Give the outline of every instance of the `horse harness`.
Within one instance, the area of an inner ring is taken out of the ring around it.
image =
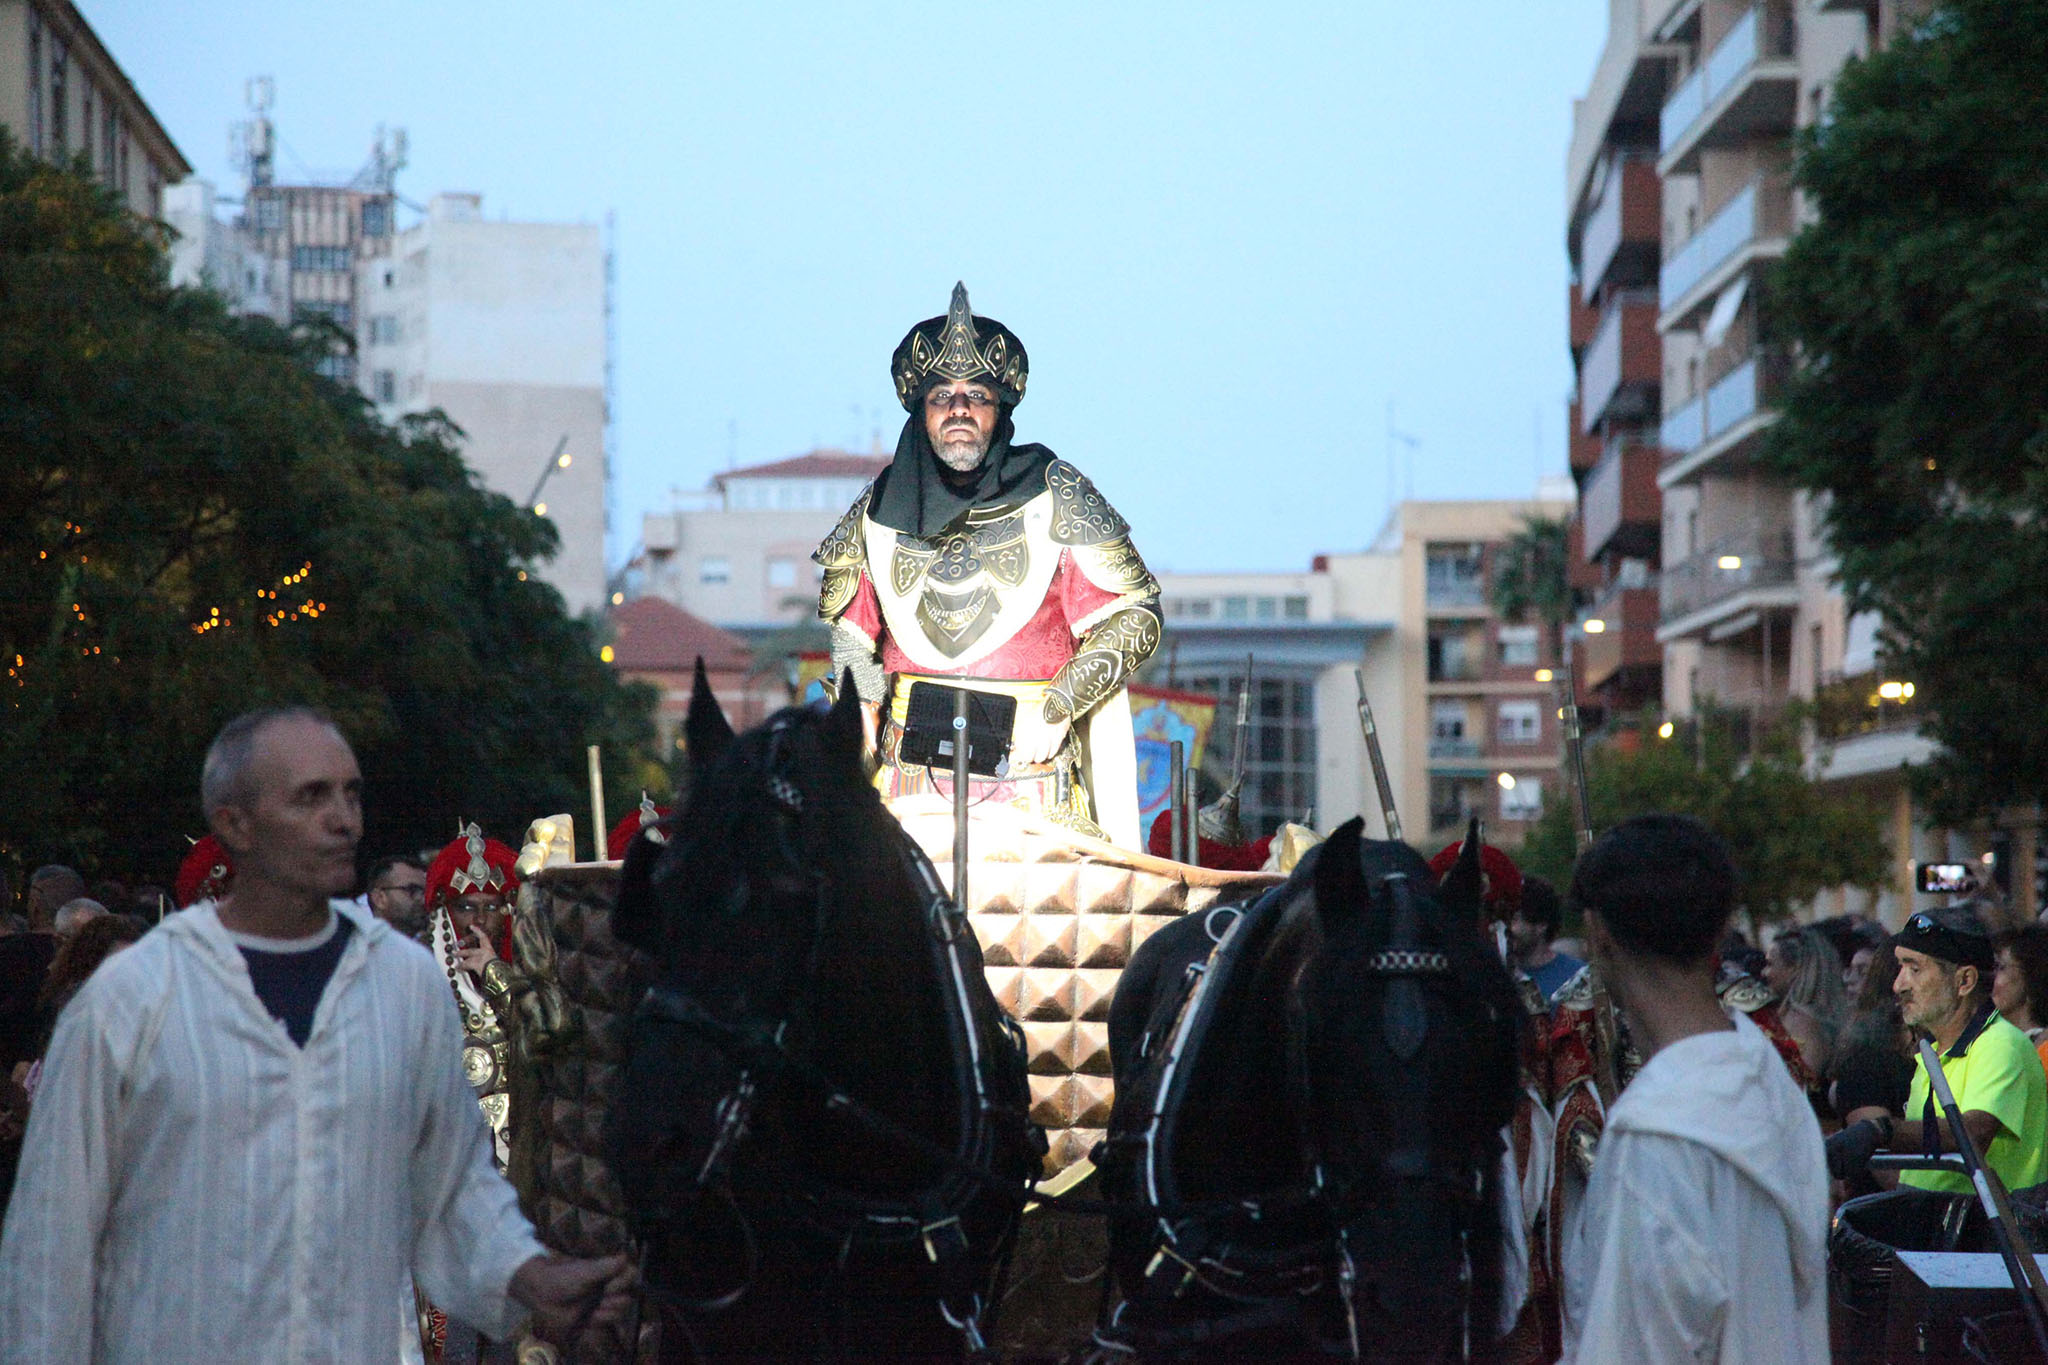
[[[823,1109],[846,1115],[883,1137],[937,1162],[941,1172],[933,1183],[903,1198],[863,1198],[797,1172],[792,1182],[804,1223],[838,1250],[842,1267],[856,1248],[921,1247],[925,1261],[964,1295],[964,1307],[941,1295],[940,1313],[961,1334],[971,1357],[985,1356],[983,1295],[967,1282],[969,1243],[964,1217],[985,1188],[1001,1154],[1000,1120],[1023,1121],[1023,1106],[998,1096],[999,1058],[987,1055],[973,984],[985,985],[974,932],[920,847],[898,829],[894,849],[918,892],[928,942],[940,975],[955,1094],[962,1100],[955,1147],[949,1152],[871,1109],[789,1045],[790,1025],[817,983],[829,913],[831,879],[807,869],[789,840],[791,828],[802,817],[806,798],[786,772],[786,724],[772,731],[767,789],[778,811],[777,839],[786,866],[808,873],[815,887],[814,923],[803,974],[772,1026],[719,1018],[686,992],[660,983],[649,988],[637,1009],[641,1016],[670,1022],[704,1038],[740,1065],[737,1081],[714,1107],[715,1131],[706,1157],[691,1179],[693,1194],[721,1193],[741,1225],[748,1269],[742,1283],[713,1299],[685,1300],[650,1286],[650,1295],[699,1312],[717,1312],[735,1305],[749,1289],[757,1263],[753,1236],[730,1191],[731,1170],[770,1080],[785,1075],[822,1094]],[[1022,1029],[1000,1009],[992,1009],[1012,1060],[1022,1059]]]
[[[1195,1062],[1238,978],[1247,971],[1297,891],[1290,881],[1245,906],[1219,905],[1205,913],[1209,950],[1183,963],[1172,991],[1155,1003],[1139,1050],[1140,1071],[1123,1087],[1118,1108],[1133,1110],[1137,1128],[1112,1132],[1097,1151],[1098,1166],[1128,1168],[1129,1186],[1148,1221],[1151,1252],[1138,1287],[1097,1329],[1095,1361],[1197,1348],[1256,1331],[1303,1322],[1309,1303],[1333,1286],[1346,1328],[1341,1342],[1318,1342],[1326,1353],[1356,1362],[1362,1358],[1357,1302],[1362,1280],[1351,1243],[1353,1227],[1376,1203],[1351,1184],[1333,1185],[1308,1124],[1303,1127],[1301,1160],[1308,1179],[1263,1195],[1199,1204],[1182,1201],[1173,1170],[1174,1139],[1192,1084]],[[1421,1006],[1419,978],[1451,976],[1447,954],[1413,947],[1388,947],[1375,953],[1363,964],[1367,974],[1391,979],[1387,1016],[1389,1044],[1405,1060],[1419,1048],[1423,1027],[1395,1019]],[[1193,1287],[1236,1305],[1221,1317],[1156,1326],[1125,1318],[1126,1309],[1161,1309],[1183,1299]],[[1297,1113],[1306,1113],[1310,1092],[1303,1009],[1298,994],[1289,996],[1286,1082]],[[1292,1239],[1268,1240],[1290,1213],[1304,1226]],[[1394,873],[1396,904],[1408,912],[1406,878]],[[1417,1172],[1420,1178],[1454,1180],[1453,1176]]]

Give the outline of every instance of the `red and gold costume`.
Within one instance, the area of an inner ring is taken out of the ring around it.
[[[822,569],[819,614],[833,629],[835,666],[853,670],[864,701],[884,704],[878,784],[887,798],[937,789],[929,772],[898,761],[909,686],[922,678],[1009,696],[1050,723],[1072,722],[1067,741],[1051,762],[974,783],[973,798],[1013,804],[1085,832],[1138,848],[1134,748],[1125,685],[1160,642],[1159,586],[1132,545],[1128,526],[1083,473],[1040,447],[1009,444],[1009,411],[1022,396],[1028,368],[1023,346],[999,323],[972,315],[964,287],[956,287],[949,315],[918,324],[899,347],[891,370],[901,402],[911,414],[890,469],[863,491],[813,557]],[[920,415],[925,391],[939,380],[987,382],[1003,396],[1003,417],[985,461],[989,475],[971,492],[913,496],[911,484],[937,489],[942,478]]]
[[[217,900],[227,892],[233,881],[234,866],[232,856],[216,837],[210,834],[193,841],[191,848],[181,862],[174,880],[173,891],[176,907],[182,910],[201,900]]]
[[[656,845],[666,844],[667,836],[658,825],[672,814],[671,808],[657,806],[643,790],[639,807],[620,819],[607,834],[606,855],[612,861],[622,860],[633,840],[644,832],[647,838]]]
[[[522,1193],[531,1189],[532,1106],[535,1063],[567,1033],[567,1010],[556,976],[553,938],[522,891],[517,852],[498,840],[487,839],[473,822],[438,853],[427,870],[428,944],[445,974],[464,1029],[462,1065],[491,1133],[494,1159]],[[461,941],[449,909],[465,897],[479,897],[491,908],[511,911],[493,946],[497,954],[478,974],[464,969],[457,954]],[[439,1361],[447,1337],[447,1319],[422,1298],[419,1302],[422,1339],[429,1362]],[[556,1359],[551,1347],[530,1339],[518,1343],[518,1360],[543,1365]]]

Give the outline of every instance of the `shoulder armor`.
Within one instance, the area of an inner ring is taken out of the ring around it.
[[[1595,986],[1591,965],[1587,964],[1579,969],[1552,998],[1552,1008],[1562,1011],[1589,1011],[1594,1008]]]
[[[1754,977],[1744,973],[1722,983],[1717,992],[1724,1007],[1731,1007],[1745,1014],[1751,1014],[1773,1002],[1774,998],[1768,987]]]
[[[1129,525],[1103,497],[1088,478],[1067,461],[1055,459],[1046,470],[1046,481],[1053,498],[1053,514],[1049,535],[1054,542],[1065,545],[1090,546],[1126,535]]]
[[[1543,1017],[1548,1015],[1550,1007],[1539,986],[1522,970],[1514,968],[1514,982],[1520,995],[1524,1011],[1532,1016]]]
[[[869,505],[873,490],[872,482],[861,493],[812,556],[814,562],[827,569],[864,567],[865,562],[865,547],[861,524]]]

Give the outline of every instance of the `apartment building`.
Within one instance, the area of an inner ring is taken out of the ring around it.
[[[89,170],[141,217],[160,217],[164,188],[188,177],[192,169],[131,82],[69,0],[0,0],[0,126],[33,155],[59,162],[82,157]]]
[[[634,591],[662,598],[698,616],[730,629],[752,630],[797,624],[814,617],[820,573],[810,557],[865,487],[889,464],[890,457],[877,451],[864,454],[821,448],[795,457],[721,472],[700,491],[674,493],[670,510],[644,515]]]
[[[1361,552],[1318,556],[1305,574],[1162,574],[1165,636],[1142,676],[1146,683],[1217,697],[1219,706],[1204,768],[1222,781],[1229,777],[1237,701],[1249,656],[1252,684],[1243,812],[1255,835],[1313,810],[1315,827],[1326,830],[1361,813],[1375,838],[1383,832],[1376,789],[1357,714],[1358,681],[1363,677],[1407,840],[1430,852],[1460,835],[1470,814],[1482,816],[1492,841],[1512,847],[1561,789],[1556,686],[1538,675],[1558,665],[1555,648],[1539,625],[1501,621],[1488,602],[1502,544],[1535,515],[1562,518],[1573,505],[1561,486],[1533,499],[1399,503],[1375,542]]]
[[[1577,535],[1597,572],[1585,621],[1601,620],[1609,656],[1647,649],[1640,622],[1653,605],[1663,708],[1674,715],[1724,707],[1749,729],[1776,722],[1794,698],[1814,705],[1808,747],[1810,770],[1889,812],[1898,879],[1876,908],[1893,917],[1912,908],[1911,861],[1957,855],[1963,842],[1917,820],[1899,768],[1927,757],[1906,680],[1882,677],[1875,621],[1846,613],[1812,500],[1758,469],[1755,460],[1792,358],[1766,345],[1767,276],[1808,212],[1789,179],[1794,133],[1824,116],[1833,82],[1846,61],[1884,41],[1929,8],[1918,0],[1610,0],[1610,32],[1587,96],[1577,103],[1567,168],[1568,236],[1576,269],[1571,341],[1580,366],[1572,464],[1582,486]],[[1588,676],[1606,667],[1589,636]],[[1655,429],[1645,426],[1640,394],[1651,395]],[[1653,240],[1645,209],[1653,189],[1658,207]]]

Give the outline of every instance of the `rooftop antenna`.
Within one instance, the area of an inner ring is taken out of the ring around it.
[[[1395,419],[1395,401],[1390,397],[1387,403],[1386,420],[1387,500],[1389,517],[1397,504],[1396,494],[1397,447],[1405,447],[1408,453],[1405,472],[1405,497],[1413,499],[1413,451],[1421,444],[1420,439],[1398,430]]]
[[[230,125],[229,150],[230,161],[243,173],[249,189],[267,187],[273,183],[276,139],[268,112],[274,101],[274,79],[269,76],[255,76],[245,82],[245,102],[252,117]]]

